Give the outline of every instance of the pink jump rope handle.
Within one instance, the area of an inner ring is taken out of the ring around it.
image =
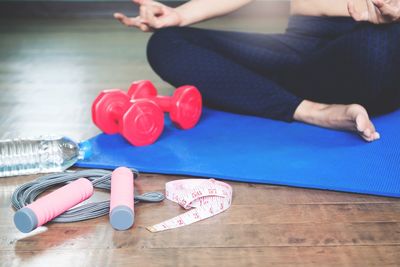
[[[133,174],[131,170],[125,167],[119,167],[113,171],[111,179],[111,188],[110,211],[109,216],[112,227],[117,230],[127,230],[133,225],[134,221],[134,179]]]
[[[14,216],[14,222],[17,228],[22,232],[27,233],[46,223],[79,203],[89,198],[93,193],[93,185],[87,178],[81,178],[62,187],[24,207],[17,211]]]

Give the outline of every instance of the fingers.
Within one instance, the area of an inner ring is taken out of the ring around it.
[[[378,24],[381,23],[382,19],[382,15],[378,8],[375,6],[372,0],[367,0],[368,17],[368,21],[374,23],[374,24]]]
[[[132,0],[133,2],[139,5],[142,5],[147,4],[155,1],[149,0]]]
[[[158,26],[161,27],[178,26],[181,20],[181,19],[178,14],[174,13],[168,13],[168,11],[164,11],[164,15],[157,18],[158,20]]]
[[[154,29],[159,29],[167,26],[171,26],[176,25],[177,18],[171,12],[168,7],[165,6],[161,4],[155,3],[148,5],[142,5],[140,8],[140,17],[142,18],[142,22],[147,24],[149,26]]]
[[[118,19],[123,25],[130,27],[134,27],[138,28],[142,31],[145,32],[149,32],[153,30],[148,26],[149,25],[144,24],[139,16],[134,18],[130,18],[121,13],[114,13],[114,18]]]
[[[142,22],[147,24],[153,28],[159,28],[163,25],[158,25],[160,24],[156,16],[162,14],[162,12],[163,12],[161,7],[156,5],[141,5],[140,8],[140,16],[142,20]]]
[[[362,13],[356,10],[353,0],[349,0],[347,3],[347,5],[348,11],[351,17],[356,21],[367,21],[368,19],[368,13],[366,16],[365,12]]]
[[[399,11],[397,7],[393,6],[386,1],[380,0],[371,0],[375,7],[379,9],[380,13],[384,16],[386,16],[390,18],[391,20],[395,20],[399,19],[400,16]]]
[[[139,16],[134,18],[130,18],[121,13],[115,13],[114,16],[117,19],[123,24],[130,27],[136,27],[143,31],[150,31],[153,29],[158,29],[167,26],[178,25],[179,19],[176,15],[171,12],[170,8],[158,2],[151,0],[131,0],[139,5]]]
[[[146,32],[152,32],[153,30],[152,28],[147,25],[142,23],[139,28],[140,28],[141,31]]]
[[[141,23],[140,22],[138,17],[134,18],[130,18],[121,13],[114,13],[114,18],[118,19],[120,22],[126,26],[131,27],[139,27]]]

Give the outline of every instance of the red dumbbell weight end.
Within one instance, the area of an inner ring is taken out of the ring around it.
[[[96,126],[107,134],[112,134],[119,133],[132,144],[136,146],[142,146],[154,143],[162,133],[164,125],[164,118],[162,110],[154,103],[145,99],[139,100],[131,101],[129,96],[121,90],[117,89],[103,90],[95,100],[92,106],[92,119]]]
[[[142,100],[138,100],[132,101],[132,105],[130,109],[124,114],[123,119],[124,122],[121,126],[121,132],[123,136],[130,136],[128,140],[135,146],[143,146],[153,144],[159,137],[162,134],[164,126],[164,115],[158,106],[151,102],[152,101]]]

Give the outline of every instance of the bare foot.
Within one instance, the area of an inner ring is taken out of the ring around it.
[[[364,139],[369,142],[374,141],[380,138],[380,134],[376,130],[368,115],[367,111],[361,105],[355,104],[348,105],[326,104],[322,104],[304,100],[297,108],[294,114],[294,119],[299,121],[324,127],[329,128],[342,130],[355,131]]]

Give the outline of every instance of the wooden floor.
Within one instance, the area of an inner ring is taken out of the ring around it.
[[[186,227],[159,233],[150,233],[144,228],[183,212],[177,205],[169,201],[158,204],[141,204],[136,206],[135,226],[129,231],[117,232],[112,229],[106,217],[77,223],[65,224],[49,224],[29,234],[21,234],[14,226],[12,220],[14,212],[9,204],[12,191],[20,184],[31,180],[38,176],[0,178],[0,266],[223,266],[400,266],[400,200],[388,198],[276,186],[229,182],[234,188],[233,206],[228,210],[217,216]],[[131,81],[139,79],[152,79],[165,94],[172,90],[152,73],[145,60],[145,46],[148,36],[131,29],[122,28],[112,20],[37,20],[0,20],[0,138],[57,134],[67,135],[77,140],[88,138],[100,132],[92,125],[90,118],[90,104],[100,90],[113,87],[126,88]],[[225,19],[206,23],[202,26],[227,29],[255,30],[260,32],[281,31],[286,19],[260,22]],[[166,182],[184,177],[142,174],[135,184],[140,192],[162,191]],[[99,191],[94,198],[103,200],[108,194]]]

